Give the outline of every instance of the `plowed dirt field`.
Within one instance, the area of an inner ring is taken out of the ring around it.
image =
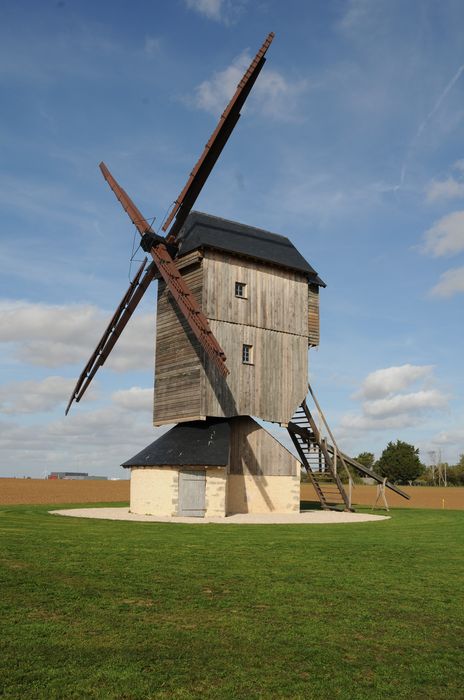
[[[0,505],[64,504],[108,502],[129,502],[129,480],[113,481],[84,481],[0,478]],[[390,507],[452,509],[464,510],[464,487],[402,487],[412,498],[408,501],[387,489],[387,499]],[[376,486],[363,486],[353,488],[353,504],[372,506],[376,497]],[[316,497],[311,486],[307,484],[301,484],[301,499],[307,501],[315,501]]]
[[[392,507],[441,509],[464,509],[464,487],[405,487],[399,487],[411,497],[409,501],[387,489],[386,494],[388,504]],[[352,498],[353,504],[372,506],[376,499],[376,486],[367,486],[363,485],[353,487]],[[301,498],[308,501],[317,500],[312,486],[306,484],[302,484],[301,491]]]
[[[18,479],[12,478],[0,478],[0,505],[66,504],[81,503],[116,502],[129,501],[129,480],[114,481],[72,480]]]

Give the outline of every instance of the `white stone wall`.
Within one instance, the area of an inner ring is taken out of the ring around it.
[[[226,469],[207,467],[206,472],[206,517],[220,517],[237,513],[292,513],[299,512],[300,502],[300,474],[292,476],[260,476],[248,474],[227,474]],[[130,497],[130,512],[138,514],[148,514],[164,516],[178,516],[178,489],[179,467],[132,467],[131,472]]]
[[[216,468],[208,467],[206,470],[206,517],[224,517],[226,513],[227,475],[227,468]]]
[[[300,477],[298,469],[298,476],[261,476],[246,474],[231,474],[228,478],[227,503],[227,515],[239,513],[298,513],[300,506]]]
[[[180,467],[131,467],[130,496],[130,512],[138,514],[147,514],[165,516],[178,516],[179,473]],[[224,517],[226,512],[227,474],[226,468],[208,467],[206,471],[206,490],[205,495],[206,517]]]
[[[175,467],[131,467],[130,496],[130,512],[138,514],[146,514],[166,516],[177,515],[178,507],[178,475],[179,469]]]

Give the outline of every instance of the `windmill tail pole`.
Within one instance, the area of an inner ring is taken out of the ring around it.
[[[344,458],[344,454],[340,451],[333,435],[323,412],[309,382],[308,383],[308,389],[310,393],[319,414],[323,422],[329,436],[332,441],[333,446],[336,456],[340,458],[341,461],[349,480],[350,486],[351,484],[352,478]]]
[[[316,407],[320,414],[329,435],[333,442],[333,446],[328,446],[329,452],[336,452],[337,456],[340,458],[345,469],[348,473],[351,480],[351,477],[347,465],[347,464],[351,465],[356,470],[366,476],[375,480],[379,484],[383,484],[384,478],[375,472],[365,467],[357,461],[351,458],[347,455],[339,450],[332,433],[329,427],[315,395],[310,384],[308,382],[308,388]],[[405,492],[389,481],[385,481],[385,486],[407,500],[410,500],[410,496]]]

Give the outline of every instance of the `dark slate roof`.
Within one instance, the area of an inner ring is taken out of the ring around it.
[[[207,247],[238,254],[271,263],[283,267],[302,272],[307,276],[309,282],[325,287],[325,283],[320,279],[317,273],[298,251],[288,238],[264,230],[196,211],[191,211],[177,239],[179,246],[179,255],[184,255],[199,248]]]
[[[230,428],[226,419],[210,419],[205,421],[196,421],[181,423],[171,429],[140,452],[122,464],[123,467],[142,466],[188,466],[226,466],[229,462]]]

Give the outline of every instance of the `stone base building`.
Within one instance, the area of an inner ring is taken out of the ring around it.
[[[222,517],[239,513],[299,513],[300,501],[300,462],[269,433],[250,417],[240,417],[180,423],[121,466],[131,469],[130,509],[133,513],[166,516]]]

